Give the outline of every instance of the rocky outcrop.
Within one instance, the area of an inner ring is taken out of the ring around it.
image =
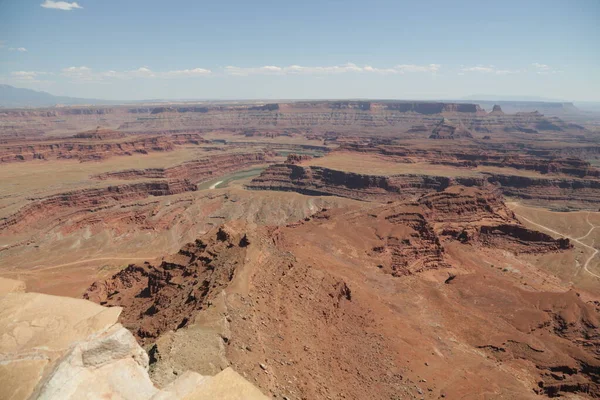
[[[164,332],[183,328],[191,322],[195,314],[209,305],[212,300],[230,283],[236,273],[236,265],[242,262],[249,244],[245,235],[236,235],[219,228],[206,237],[204,241],[199,239],[184,246],[177,254],[167,257],[156,263],[132,264],[106,281],[94,283],[84,294],[85,298],[103,305],[124,307],[120,320],[131,330],[141,343],[152,343]]]
[[[383,238],[384,243],[380,246],[376,246],[372,250],[375,256],[384,253],[389,253],[389,265],[383,265],[384,269],[389,268],[392,276],[406,276],[429,270],[450,267],[445,261],[443,255],[444,251],[438,236],[423,214],[416,210],[393,209],[384,211],[382,217],[394,227],[384,235],[380,234]]]
[[[9,229],[14,231],[39,220],[47,220],[51,218],[59,218],[65,212],[88,212],[125,201],[132,201],[153,196],[164,196],[197,190],[197,186],[187,180],[169,180],[165,181],[144,182],[127,185],[108,186],[104,188],[88,189],[58,194],[39,199],[35,199],[29,204],[23,207],[16,213],[0,220],[0,232]]]
[[[541,254],[571,249],[573,246],[568,239],[555,239],[544,233],[526,228],[520,223],[512,211],[503,203],[501,192],[490,185],[484,188],[453,186],[441,192],[424,195],[417,202],[427,207],[428,211],[424,213],[433,224],[437,233],[444,238],[451,238],[465,244],[477,243],[490,248],[505,249],[514,253],[532,253]]]
[[[424,195],[418,199],[418,203],[424,206],[428,209],[427,213],[428,219],[439,223],[446,224],[461,225],[473,223],[480,223],[484,221],[494,221],[500,223],[514,223],[518,222],[513,212],[507,208],[503,201],[501,194],[494,186],[489,185],[484,187],[451,186],[442,191],[429,193]]]
[[[308,155],[296,154],[290,153],[290,155],[289,153],[285,162],[287,164],[298,164],[304,161],[306,161],[312,159],[313,157]]]
[[[493,226],[481,226],[479,229],[479,240],[491,248],[507,248],[516,253],[545,253],[555,251],[572,249],[573,247],[569,239],[563,238],[555,239],[544,233],[532,230],[516,224],[502,224]],[[470,240],[464,230],[463,235],[464,241]]]
[[[163,389],[156,388],[148,374],[149,356],[138,344],[131,333],[116,321],[122,309],[118,307],[106,308],[88,301],[33,293],[5,292],[0,294],[0,385],[3,398],[15,400],[35,399],[54,400],[92,398],[116,398],[126,400],[212,399],[216,398],[241,400],[245,399],[262,400],[266,399],[259,390],[229,368],[212,377],[187,371]]]

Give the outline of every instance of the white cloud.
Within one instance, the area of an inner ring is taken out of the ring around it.
[[[61,71],[61,75],[77,81],[106,81],[112,79],[156,78],[176,78],[197,77],[210,75],[212,72],[207,69],[200,68],[177,70],[162,72],[156,72],[145,66],[132,70],[119,71],[111,70],[99,72],[94,71],[90,68],[85,66],[77,67],[76,66],[65,68]]]
[[[37,81],[37,78],[44,75],[49,75],[51,74],[47,72],[33,71],[13,71],[15,72],[11,72],[11,75],[14,79],[22,81]]]
[[[175,70],[164,73],[165,78],[166,77],[187,77],[206,76],[211,74],[211,71],[207,69],[199,68],[195,68],[193,69]]]
[[[532,66],[537,69],[541,71],[547,71],[551,70],[551,67],[545,64],[537,63],[533,63]]]
[[[4,48],[6,45],[6,41],[4,40],[0,40],[0,48]]]
[[[403,73],[406,72],[429,72],[434,73],[438,72],[441,67],[441,64],[418,65],[408,64],[404,64],[402,65],[398,65],[393,68]]]
[[[84,8],[80,6],[77,2],[73,2],[69,3],[70,2],[61,1],[45,0],[41,5],[41,7],[52,9],[56,9],[60,10],[69,11],[75,9],[81,9]]]
[[[61,75],[77,80],[84,81],[89,81],[96,80],[96,75],[92,73],[91,68],[84,66],[77,67],[73,66],[71,67],[65,68],[61,71]]]
[[[9,52],[10,51],[27,52],[28,51],[27,49],[23,47],[18,47],[20,48],[9,48]]]
[[[125,77],[137,77],[135,78],[142,77],[151,78],[156,77],[155,73],[147,67],[140,67],[139,69],[124,72]]]
[[[460,75],[464,75],[471,72],[476,73],[490,74],[503,75],[517,74],[523,72],[522,70],[501,69],[497,69],[495,66],[491,65],[486,66],[482,65],[478,65],[471,67],[465,67],[461,68],[458,74]]]
[[[103,72],[99,75],[102,77],[109,78],[118,78],[120,77],[120,73],[116,71],[112,70],[107,71]]]
[[[342,73],[368,73],[391,74],[402,74],[406,72],[428,72],[435,73],[442,67],[438,64],[420,65],[398,65],[392,68],[377,68],[369,65],[362,67],[352,63],[333,66],[308,66],[292,65],[283,67],[270,65],[259,67],[245,67],[227,66],[224,70],[226,74],[238,76],[259,75],[292,75],[296,74],[313,75],[341,74]]]
[[[561,72],[546,64],[536,63],[532,63],[532,65],[536,74],[541,75],[555,74]]]
[[[461,71],[464,72],[469,72],[488,73],[493,73],[495,70],[493,66],[486,66],[478,65],[478,66],[462,68]]]
[[[517,74],[523,72],[520,70],[497,70],[494,72],[498,75],[504,75]]]

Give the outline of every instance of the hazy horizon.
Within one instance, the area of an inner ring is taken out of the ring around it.
[[[56,96],[50,92],[9,85],[11,88],[30,90],[34,90],[39,93],[45,93],[55,97],[67,97],[80,100],[103,101],[113,104],[149,103],[156,102],[190,103],[197,102],[286,102],[309,101],[381,101],[386,102],[390,101],[409,102],[413,101],[440,102],[452,102],[452,101],[464,103],[473,102],[483,102],[490,103],[494,102],[503,103],[534,102],[553,103],[559,103],[600,104],[600,102],[550,98],[534,96],[501,96],[489,94],[483,94],[466,96],[461,98],[457,97],[445,98],[430,98],[426,99],[414,98],[385,98],[351,97],[340,98],[330,97],[302,98],[262,98],[260,97],[252,98],[165,98],[123,99],[89,98],[83,98],[71,96]]]

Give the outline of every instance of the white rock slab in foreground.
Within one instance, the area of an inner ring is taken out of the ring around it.
[[[148,356],[129,331],[117,322],[121,309],[117,307],[105,308],[89,301],[34,293],[23,293],[24,287],[18,281],[0,280],[0,399],[20,400],[31,399],[55,400],[106,399],[139,400],[175,400],[182,399],[197,400],[212,399],[235,400],[263,400],[267,399],[257,388],[229,368],[212,377],[202,375],[188,371],[162,390],[156,388],[148,376]]]

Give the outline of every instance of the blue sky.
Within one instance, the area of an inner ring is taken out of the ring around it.
[[[600,101],[600,1],[594,0],[417,1],[241,0],[202,1],[182,0],[91,0],[65,1],[39,0],[0,0],[0,82],[70,96],[113,99],[190,98],[232,99],[247,98],[364,98],[441,99],[458,98],[476,94],[530,96],[570,100]]]

